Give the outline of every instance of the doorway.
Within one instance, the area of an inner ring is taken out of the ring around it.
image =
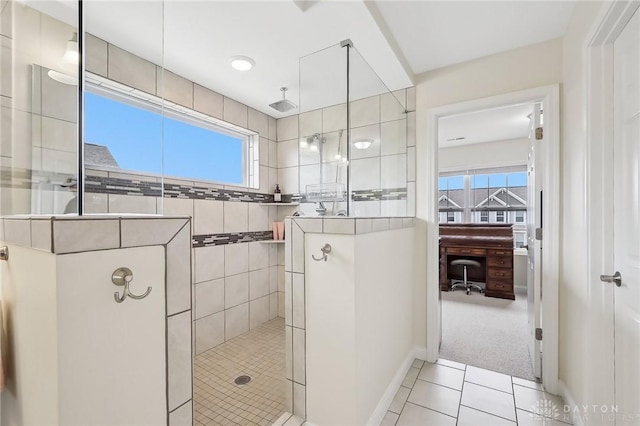
[[[541,176],[542,185],[549,190],[542,195],[540,207],[543,216],[547,218],[541,244],[548,249],[542,253],[542,262],[545,266],[543,273],[545,284],[545,291],[539,318],[544,318],[547,327],[544,331],[544,357],[542,361],[542,381],[550,392],[557,393],[558,377],[557,317],[558,291],[558,252],[559,248],[558,233],[558,181],[559,121],[558,86],[555,85],[450,105],[433,109],[428,112],[427,155],[431,160],[433,182],[437,182],[439,169],[438,146],[438,136],[440,119],[474,111],[495,109],[507,105],[516,105],[542,103],[545,107],[545,145],[538,162],[545,171]],[[442,310],[440,295],[439,262],[440,264],[438,226],[439,220],[438,203],[439,195],[436,185],[429,185],[427,197],[428,201],[427,264],[428,279],[427,284],[427,360],[433,362],[438,360],[441,340]]]
[[[438,162],[439,166],[438,199],[440,237],[440,280],[442,316],[442,340],[439,357],[529,380],[540,378],[539,367],[532,364],[536,350],[532,342],[534,335],[527,323],[535,317],[528,318],[528,313],[534,313],[533,270],[527,263],[534,264],[535,244],[527,235],[535,233],[535,173],[535,138],[542,104],[522,103],[439,118]],[[463,270],[453,264],[461,260],[473,262],[467,269],[469,289],[461,282]],[[493,256],[498,241],[502,256]],[[472,252],[458,256],[457,251],[465,252],[468,246]],[[449,233],[461,234],[450,241]],[[527,247],[531,247],[531,262],[529,262]]]
[[[594,340],[589,344],[599,349],[590,352],[590,364],[602,367],[588,373],[588,379],[593,390],[594,400],[615,408],[617,414],[602,419],[602,424],[637,424],[640,407],[640,391],[637,384],[640,379],[640,369],[637,361],[640,354],[640,272],[640,245],[636,236],[640,233],[638,214],[640,153],[637,148],[640,117],[638,110],[640,58],[639,54],[640,18],[639,4],[635,2],[616,2],[611,5],[598,23],[589,46],[589,145],[587,163],[589,190],[587,196],[588,248],[589,254],[588,282],[592,315]]]

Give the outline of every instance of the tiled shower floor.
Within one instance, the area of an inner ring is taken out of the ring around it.
[[[283,318],[277,318],[196,356],[194,366],[195,425],[271,425],[285,410],[285,327]],[[233,380],[242,375],[248,375],[253,379],[246,385],[236,385]]]

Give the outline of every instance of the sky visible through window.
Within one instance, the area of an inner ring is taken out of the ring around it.
[[[244,177],[243,160],[244,141],[206,128],[162,116],[158,113],[139,108],[91,93],[85,93],[85,142],[107,147],[121,169],[175,177],[238,184],[243,184]],[[162,168],[163,147],[162,140],[164,130],[164,172]]]

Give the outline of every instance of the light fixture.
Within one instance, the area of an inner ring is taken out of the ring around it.
[[[67,72],[62,72],[54,70],[49,70],[47,74],[52,79],[61,83],[69,85],[76,85],[78,80],[77,77],[77,68],[79,61],[77,34],[74,31],[72,38],[66,42],[66,49],[62,59],[59,63],[60,68]]]
[[[239,71],[248,71],[252,69],[255,65],[255,61],[249,57],[245,56],[237,55],[239,56],[233,56],[229,59],[231,66],[235,69]]]
[[[299,146],[302,148],[308,148],[309,144],[307,140],[305,139],[301,139],[299,143]]]
[[[353,144],[355,148],[361,150],[365,150],[369,148],[372,144],[373,143],[373,139],[368,138],[365,138],[361,139],[357,139],[353,141]]]
[[[77,34],[78,33],[73,33],[72,39],[67,41],[65,53],[63,57],[61,65],[78,65],[79,60]]]

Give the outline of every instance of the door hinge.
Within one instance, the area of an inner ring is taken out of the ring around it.
[[[542,334],[543,336],[542,329],[540,328],[536,328],[535,331],[535,338],[537,341],[541,341],[542,339]]]
[[[543,127],[539,127],[535,129],[535,139],[538,140],[542,140],[543,138]]]
[[[541,241],[543,237],[543,232],[542,228],[536,228],[535,231],[535,239],[539,241]]]

